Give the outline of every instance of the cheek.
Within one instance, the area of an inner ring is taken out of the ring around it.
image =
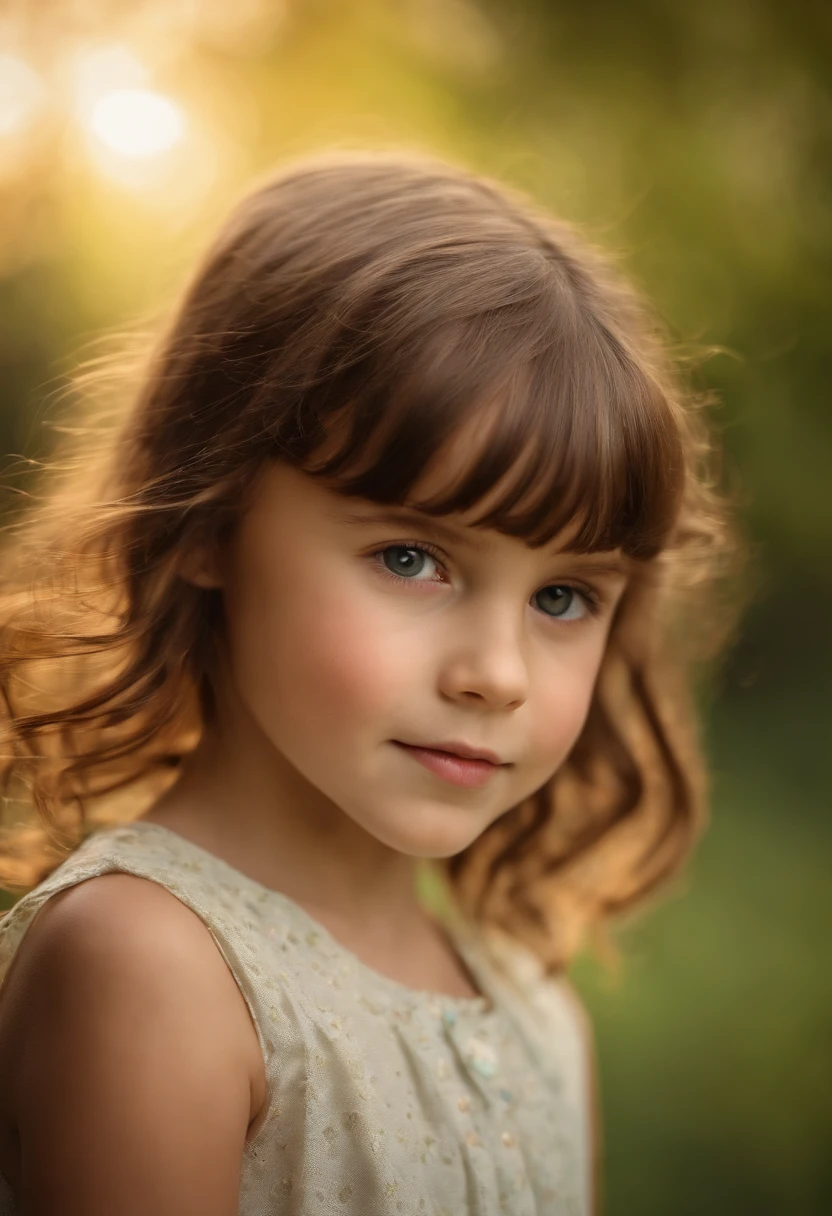
[[[534,702],[532,717],[533,747],[542,763],[561,764],[580,734],[588,713],[604,648],[601,642],[565,648],[559,662],[554,661],[546,672],[541,671],[533,692]]]
[[[293,579],[292,585],[277,585],[267,572],[230,608],[228,618],[237,678],[242,694],[257,708],[259,717],[284,729],[338,727],[332,741],[368,719],[388,713],[406,700],[412,683],[415,650],[396,629],[376,598],[361,593],[361,588],[331,576],[325,579],[310,570]]]

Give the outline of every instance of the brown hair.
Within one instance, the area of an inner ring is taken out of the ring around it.
[[[680,866],[702,822],[704,790],[690,703],[693,665],[718,638],[692,626],[718,616],[696,591],[710,586],[730,551],[723,510],[708,470],[709,447],[695,398],[678,383],[662,340],[632,290],[570,229],[506,188],[457,168],[407,153],[339,153],[302,160],[260,183],[240,202],[221,230],[145,364],[138,390],[91,460],[88,435],[42,504],[8,529],[0,599],[0,677],[8,751],[1,769],[35,807],[41,826],[5,829],[5,885],[26,888],[43,879],[91,828],[90,820],[115,821],[119,792],[158,788],[170,780],[212,713],[211,639],[222,626],[220,591],[199,589],[180,578],[181,559],[193,546],[232,530],[262,462],[281,457],[348,494],[440,513],[473,509],[507,472],[509,490],[478,522],[540,546],[575,522],[572,550],[623,549],[633,575],[614,621],[586,725],[569,758],[550,782],[441,866],[466,912],[530,945],[551,970],[567,962],[588,929],[643,897]],[[501,405],[484,450],[442,501],[412,503],[411,490],[440,446],[487,400]]]

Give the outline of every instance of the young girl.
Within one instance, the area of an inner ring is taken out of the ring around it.
[[[595,1144],[589,1032],[564,970],[581,942],[614,912],[638,903],[680,866],[701,821],[701,781],[688,701],[692,664],[714,615],[710,584],[726,550],[722,509],[707,477],[702,429],[633,293],[570,230],[495,183],[417,156],[380,154],[314,156],[264,181],[235,208],[187,290],[103,450],[81,461],[11,533],[3,571],[0,664],[6,732],[5,886],[22,897],[0,923],[0,1214],[100,1216],[361,1216],[582,1215],[593,1210]],[[29,800],[41,827],[9,817]]]

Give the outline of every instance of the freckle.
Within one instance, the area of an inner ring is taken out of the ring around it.
[[[501,1137],[503,1144],[507,1147],[511,1147],[515,1144],[515,1140],[512,1134],[508,1132],[504,1132]]]
[[[470,1099],[464,1096],[459,1099],[458,1103],[458,1107],[460,1111],[465,1112],[470,1109]]]
[[[467,1135],[466,1140],[467,1144],[471,1147],[476,1147],[479,1143],[479,1139],[475,1133],[472,1132]]]

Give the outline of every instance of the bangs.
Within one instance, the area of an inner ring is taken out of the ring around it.
[[[684,478],[682,441],[672,404],[611,333],[590,317],[570,315],[553,338],[551,324],[534,327],[535,311],[522,309],[513,316],[479,316],[409,344],[406,354],[390,352],[379,371],[350,386],[347,409],[320,411],[306,439],[326,437],[298,462],[310,475],[323,478],[338,492],[384,504],[408,505],[432,515],[472,512],[488,497],[488,507],[470,521],[474,526],[495,529],[538,548],[570,528],[567,550],[581,553],[619,549],[632,558],[649,559],[663,549],[678,513]],[[428,498],[414,497],[419,482],[448,441],[460,435],[464,454],[445,486]]]

